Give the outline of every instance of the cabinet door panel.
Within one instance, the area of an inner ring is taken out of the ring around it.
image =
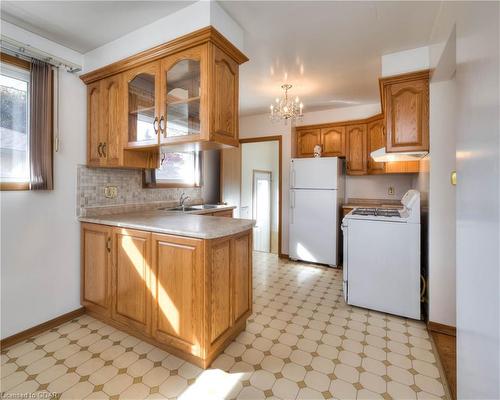
[[[296,157],[312,157],[314,154],[314,147],[319,144],[321,144],[321,138],[320,129],[311,129],[307,130],[296,130],[297,142],[296,146],[297,150]]]
[[[429,94],[428,79],[419,79],[419,80],[396,83],[389,85],[385,87],[386,105],[387,151],[427,151],[429,147],[428,139],[429,125]]]
[[[184,350],[196,355],[200,355],[201,335],[201,321],[203,298],[203,249],[201,240],[175,237],[155,234],[153,238],[153,267],[155,279],[154,286],[156,299],[153,312],[153,336],[162,342]]]
[[[217,135],[221,135],[226,136],[232,139],[238,139],[238,64],[214,45],[214,79],[215,93],[213,119],[213,127],[212,132]]]
[[[110,251],[111,229],[105,226],[93,224],[82,224],[82,285],[81,298],[82,304],[91,311],[103,314],[108,315],[111,306],[110,285]]]
[[[124,75],[124,84],[127,94],[125,97],[125,107],[128,116],[127,118],[128,146],[132,147],[136,147],[159,144],[160,136],[159,128],[160,102],[160,61],[155,61],[128,71]]]
[[[201,78],[206,76],[206,46],[197,46],[165,58],[161,62],[161,141],[165,143],[174,142],[180,139],[189,137],[189,140],[198,140],[207,129],[206,118],[207,113],[206,106],[207,89],[206,80]]]
[[[340,126],[336,127],[325,128],[321,129],[322,156],[330,156],[337,157],[345,155],[345,127]]]
[[[233,277],[233,321],[237,321],[241,317],[251,310],[252,302],[251,284],[252,274],[252,267],[251,234],[245,233],[244,235],[234,238],[234,259],[233,266],[234,270]]]
[[[115,166],[120,164],[121,156],[121,148],[123,129],[123,123],[125,119],[126,112],[124,106],[124,100],[125,94],[123,90],[123,79],[121,75],[115,75],[101,81],[101,94],[102,104],[100,112],[101,117],[101,128],[104,144],[102,151],[106,161],[106,165]]]
[[[368,150],[367,154],[368,160],[368,172],[371,174],[377,174],[384,173],[384,162],[377,162],[373,160],[370,154],[374,151],[383,147],[385,147],[385,140],[383,119],[381,118],[368,124],[367,141]]]
[[[351,175],[362,175],[367,173],[367,144],[366,125],[355,125],[346,127],[346,134],[348,143],[347,146],[347,173]]]
[[[230,277],[230,240],[228,239],[214,245],[212,248],[211,259],[211,273],[210,271],[211,286],[210,294],[211,316],[210,343],[215,342],[219,336],[223,334],[231,325],[232,320],[230,311],[231,303],[231,294],[230,290],[231,286]]]
[[[150,290],[150,240],[151,234],[147,232],[117,228],[113,230],[114,242],[113,295],[113,299],[114,303],[112,317],[116,320],[126,324],[144,332],[149,334],[150,322],[151,293]]]
[[[103,160],[101,150],[103,140],[101,134],[99,117],[101,114],[100,107],[101,109],[101,86],[99,81],[88,85],[87,90],[87,132],[88,138],[87,147],[87,160],[90,165],[100,165]]]

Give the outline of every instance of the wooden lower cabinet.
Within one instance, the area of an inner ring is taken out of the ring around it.
[[[101,225],[83,223],[81,226],[81,261],[82,265],[81,272],[81,304],[88,310],[95,313],[106,316],[110,316],[111,306],[111,240],[112,228]]]
[[[205,368],[209,365],[231,340],[245,328],[247,319],[252,311],[252,230],[221,238],[206,240],[112,227],[96,224],[82,223],[82,303],[90,314],[114,326]]]
[[[152,234],[153,248],[152,267],[155,278],[153,284],[154,301],[152,320],[152,335],[157,341],[190,353],[198,357],[202,357],[203,300],[204,295],[203,272],[204,240],[179,237],[170,235]]]
[[[151,328],[151,275],[150,267],[151,237],[150,233],[138,230],[113,228],[113,245],[112,284],[112,318],[117,321],[128,325],[141,332],[148,334]]]

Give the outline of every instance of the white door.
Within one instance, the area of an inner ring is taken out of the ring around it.
[[[291,160],[290,172],[291,188],[302,189],[338,189],[339,159],[336,157],[326,157],[324,158],[309,158],[295,159]]]
[[[337,265],[337,190],[312,190],[298,189],[291,191],[289,256],[294,259],[331,265]]]
[[[254,229],[254,235],[253,240],[254,246],[254,250],[258,251],[267,252],[271,252],[271,193],[272,175],[270,171],[261,171],[253,170],[253,187],[252,191],[253,205],[253,218],[256,222]]]

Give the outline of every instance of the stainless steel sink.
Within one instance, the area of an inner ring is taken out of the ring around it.
[[[183,207],[179,206],[178,207],[170,208],[161,208],[158,210],[167,211],[181,211],[185,212],[194,211],[198,211],[201,209],[193,206],[187,206]]]
[[[221,206],[210,204],[202,204],[204,205],[191,206],[194,208],[199,210],[210,209],[215,209],[220,207]]]

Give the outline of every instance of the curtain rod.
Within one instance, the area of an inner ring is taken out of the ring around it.
[[[43,51],[35,48],[31,45],[22,43],[2,35],[0,37],[0,46],[2,50],[12,54],[13,55],[20,58],[37,59],[48,63],[57,67],[64,67],[68,72],[75,73],[81,71],[82,66],[71,62]]]

